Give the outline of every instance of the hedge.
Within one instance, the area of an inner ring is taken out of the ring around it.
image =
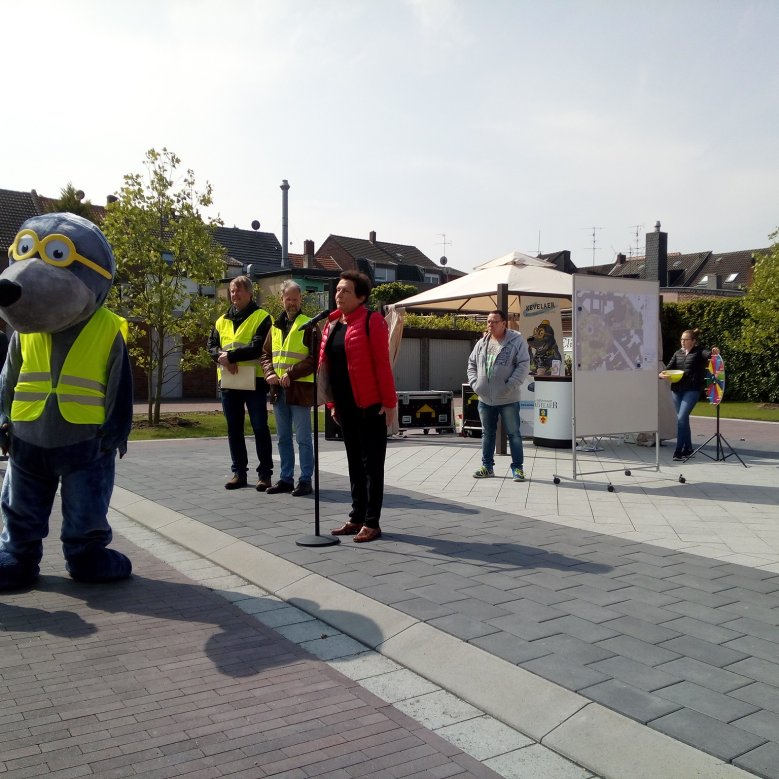
[[[704,347],[718,346],[722,352],[726,373],[726,387],[725,396],[726,400],[778,403],[779,399],[778,365],[776,357],[779,353],[779,334],[774,334],[776,347],[768,355],[762,351],[751,350],[742,343],[741,331],[746,312],[742,299],[702,299],[680,303],[667,303],[662,305],[661,318],[663,341],[663,360],[667,362],[679,346],[679,339],[683,330],[697,328],[701,331],[700,342]]]

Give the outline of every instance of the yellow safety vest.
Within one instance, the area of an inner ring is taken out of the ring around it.
[[[228,351],[240,347],[248,346],[261,323],[270,314],[262,309],[257,309],[236,328],[234,322],[223,315],[216,320],[215,326],[220,338],[220,346],[223,351]],[[245,365],[254,367],[256,377],[265,377],[259,359],[239,362],[238,365]],[[222,367],[218,365],[217,369],[220,381],[222,376]]]
[[[48,398],[52,393],[56,395],[61,416],[67,421],[76,424],[102,424],[105,420],[105,401],[108,360],[113,343],[119,331],[126,341],[128,325],[126,320],[101,307],[95,313],[80,332],[65,358],[57,387],[53,386],[51,369],[52,337],[50,333],[31,333],[19,335],[22,363],[14,394],[11,410],[11,420],[17,422],[33,422],[41,416]]]
[[[272,361],[274,370],[279,377],[283,376],[291,367],[309,356],[309,352],[304,343],[304,331],[299,329],[311,319],[301,314],[296,318],[285,339],[282,339],[283,330],[274,326],[272,330]],[[313,373],[295,380],[305,382],[313,382]]]

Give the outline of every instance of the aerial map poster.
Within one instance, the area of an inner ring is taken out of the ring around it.
[[[575,274],[572,299],[574,350],[573,370],[574,384],[574,416],[576,436],[656,431],[658,418],[657,379],[659,353],[659,282]]]

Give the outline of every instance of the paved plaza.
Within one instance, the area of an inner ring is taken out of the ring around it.
[[[66,579],[56,539],[47,544],[46,575],[36,589],[4,596],[0,605],[0,690],[14,703],[0,714],[9,738],[0,744],[0,773],[10,776],[389,776],[620,777],[779,777],[779,426],[723,422],[723,432],[744,461],[715,462],[700,454],[685,464],[671,462],[672,447],[660,447],[660,471],[655,470],[655,450],[604,438],[595,452],[577,452],[578,478],[574,479],[570,451],[526,447],[526,484],[508,479],[508,458],[499,458],[495,479],[474,480],[480,441],[449,436],[411,436],[389,442],[383,540],[367,545],[300,547],[295,541],[314,532],[314,499],[222,489],[229,472],[225,439],[133,443],[118,467],[112,514],[116,547],[132,555],[134,579],[113,587],[88,588]],[[344,447],[320,440],[321,534],[343,521],[349,508]],[[710,436],[712,421],[693,421],[698,444]]]

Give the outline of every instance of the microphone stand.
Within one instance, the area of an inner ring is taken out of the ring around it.
[[[313,379],[314,414],[313,431],[314,463],[314,502],[315,506],[314,517],[314,534],[303,536],[296,540],[297,546],[310,547],[315,547],[335,545],[340,543],[340,538],[333,536],[320,536],[320,496],[319,473],[319,433],[317,391],[317,369],[319,354],[317,353],[314,366]],[[312,347],[316,342],[317,338],[312,338]],[[325,414],[328,411],[325,406]]]

